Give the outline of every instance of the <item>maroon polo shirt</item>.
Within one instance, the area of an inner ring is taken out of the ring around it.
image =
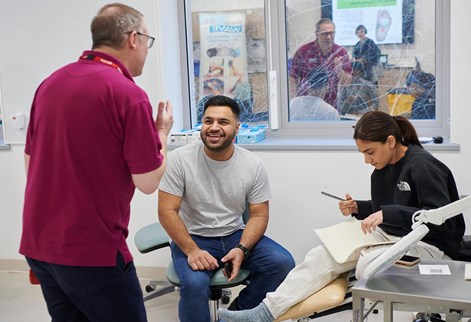
[[[113,57],[99,52],[85,51],[82,58],[54,72],[37,89],[32,106],[25,150],[30,157],[23,216],[23,230],[20,248],[20,253],[31,258],[56,264],[79,266],[115,266],[117,252],[121,252],[126,262],[133,260],[126,243],[130,214],[130,203],[135,190],[131,175],[144,173],[157,169],[162,163],[161,144],[152,114],[152,108],[146,93],[135,84],[126,67]]]
[[[335,60],[337,57],[341,58],[343,71],[351,75],[352,69],[347,51],[343,47],[333,44],[331,52],[323,53],[316,40],[300,47],[294,56],[291,64],[291,68],[289,72],[290,76],[298,80],[298,84],[296,92],[296,96],[300,96],[307,95],[309,82],[307,77],[312,70],[318,67],[322,66],[328,74],[328,92],[324,98],[325,101],[331,105],[336,107],[336,101],[338,89],[339,78],[335,70]]]

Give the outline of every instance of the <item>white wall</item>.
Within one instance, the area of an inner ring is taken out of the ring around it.
[[[348,191],[356,198],[369,198],[369,178],[372,168],[363,163],[362,155],[357,152],[261,151],[257,152],[267,165],[271,179],[273,194],[271,205],[271,219],[267,234],[278,241],[290,250],[298,261],[302,260],[304,253],[319,242],[312,229],[329,225],[342,220],[337,210],[336,201],[322,196],[319,191],[326,190],[339,195]],[[451,65],[451,140],[461,145],[461,152],[439,152],[434,155],[447,164],[454,173],[461,193],[471,194],[471,184],[468,161],[471,163],[471,146],[470,133],[471,111],[468,105],[468,77],[471,73],[471,68],[468,61],[471,56],[471,49],[467,45],[468,37],[468,14],[471,10],[471,2],[464,0],[452,0]],[[21,231],[21,214],[24,188],[23,145],[13,145],[11,151],[0,151],[0,259],[22,259],[17,252]],[[132,217],[128,241],[138,266],[166,266],[169,258],[168,250],[160,250],[150,254],[142,255],[138,253],[133,244],[133,236],[139,228],[156,220],[157,195],[147,196],[137,193],[132,205]],[[178,61],[178,48],[163,43],[164,61],[165,68],[162,78],[166,83],[164,96],[178,100],[178,81],[174,76],[175,70],[171,66]],[[175,8],[169,0],[160,0],[160,24],[175,24]],[[52,44],[44,44],[46,50]],[[166,51],[171,52],[165,56]]]
[[[43,79],[58,68],[77,59],[84,49],[89,49],[92,44],[90,29],[91,20],[101,6],[109,2],[108,0],[87,0],[71,2],[59,0],[45,0],[41,1],[27,0],[20,1],[3,1],[0,5],[0,30],[6,30],[2,37],[3,44],[0,53],[0,75],[2,83],[3,115],[5,130],[5,141],[9,143],[24,143],[25,139],[26,127],[22,129],[15,129],[12,120],[12,115],[18,113],[25,113],[27,122],[29,118],[29,108],[36,88]],[[162,89],[159,77],[160,47],[161,36],[159,37],[156,46],[149,51],[147,62],[141,76],[135,79],[138,84],[148,91],[151,101],[155,102],[161,97]],[[156,35],[158,31],[156,15],[157,0],[127,0],[126,2],[143,13],[151,35]]]

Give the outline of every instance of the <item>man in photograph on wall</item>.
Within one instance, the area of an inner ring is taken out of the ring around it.
[[[299,96],[306,95],[309,87],[309,80],[308,76],[312,70],[318,67],[322,67],[328,72],[328,92],[324,99],[328,103],[337,108],[337,97],[338,87],[344,80],[345,74],[351,74],[352,68],[346,49],[334,43],[335,35],[335,25],[329,18],[322,18],[316,25],[316,40],[315,40],[300,47],[295,54],[292,60],[289,72],[290,77],[295,80],[296,88],[295,96]]]

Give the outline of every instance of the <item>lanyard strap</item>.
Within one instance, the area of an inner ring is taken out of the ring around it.
[[[85,60],[92,60],[109,66],[114,68],[120,72],[122,75],[123,73],[120,67],[115,63],[98,56],[91,54],[87,54],[89,55],[82,55],[80,58],[80,59]]]

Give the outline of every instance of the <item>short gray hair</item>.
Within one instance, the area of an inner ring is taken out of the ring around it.
[[[334,26],[334,30],[335,29],[335,25],[334,23],[331,19],[327,18],[322,18],[316,23],[315,28],[316,28],[315,32],[319,32],[320,28],[321,25],[324,24],[330,24]]]
[[[119,3],[112,3],[106,5],[100,9],[94,18],[91,23],[91,29],[93,44],[92,49],[105,45],[114,48],[120,48],[123,44],[126,33],[133,31],[139,31],[142,26],[144,15],[132,7]]]

